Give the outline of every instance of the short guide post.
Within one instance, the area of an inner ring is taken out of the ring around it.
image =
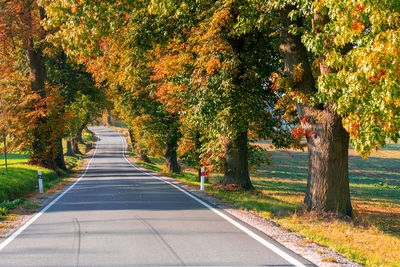
[[[203,191],[204,191],[205,175],[205,167],[202,167],[201,170],[201,185],[200,190]]]
[[[38,179],[39,189],[39,193],[41,193],[42,195],[43,191],[43,185],[42,176],[42,172],[40,171],[38,171]]]

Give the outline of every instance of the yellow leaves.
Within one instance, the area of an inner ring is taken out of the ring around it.
[[[344,125],[343,125],[346,130],[350,135],[352,138],[359,136],[359,131],[360,127],[359,118],[358,116],[353,114],[353,115],[347,117],[343,119],[344,121]]]

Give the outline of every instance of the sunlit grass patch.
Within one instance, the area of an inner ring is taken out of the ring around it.
[[[284,218],[279,218],[277,221],[282,227],[299,233],[320,244],[335,250],[345,255],[349,258],[365,265],[372,266],[397,266],[400,261],[400,240],[394,236],[383,232],[375,226],[359,226],[355,225],[351,222],[344,221],[337,219],[329,219],[314,217],[309,218],[295,214]]]
[[[7,200],[13,200],[35,191],[38,186],[38,171],[42,172],[43,183],[45,188],[48,188],[59,178],[55,172],[45,168],[26,164],[29,159],[27,156],[19,154],[11,153],[8,156],[8,170],[6,171],[4,163],[4,155],[0,156],[0,202]]]
[[[46,190],[52,187],[62,180],[54,171],[45,168],[27,164],[29,160],[29,156],[18,153],[8,153],[7,156],[8,170],[5,169],[4,155],[0,155],[0,203],[7,200],[14,200],[28,195],[38,191],[38,171],[42,172],[43,185],[45,190]],[[66,156],[65,159],[67,165],[71,170],[78,166],[82,162],[83,164],[83,155],[75,155],[73,156]],[[92,134],[84,131],[83,138],[86,142],[93,142]],[[81,150],[86,152],[86,145],[82,144]],[[66,174],[61,171],[62,176]]]

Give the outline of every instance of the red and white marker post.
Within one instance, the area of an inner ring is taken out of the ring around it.
[[[204,191],[205,175],[205,167],[202,167],[201,170],[201,185],[200,190],[203,191]]]

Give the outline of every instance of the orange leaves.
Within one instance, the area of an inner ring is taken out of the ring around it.
[[[312,117],[311,117],[307,115],[303,117],[301,117],[299,118],[302,123],[312,123],[313,120]]]
[[[300,126],[296,128],[294,128],[292,129],[292,133],[291,133],[293,138],[298,140],[299,139],[303,138],[305,136],[305,132],[303,128]]]
[[[207,62],[206,63],[205,70],[206,68],[207,75],[212,75],[222,67],[222,65],[219,59],[215,58],[209,58],[211,59]]]
[[[13,149],[22,150],[27,153],[33,153],[33,143],[40,143],[45,145],[46,149],[42,151],[43,155],[36,155],[47,159],[51,158],[56,149],[55,144],[56,139],[63,134],[65,121],[63,111],[63,100],[58,94],[58,89],[54,88],[46,88],[47,97],[43,98],[37,93],[32,92],[29,86],[23,86],[23,84],[19,84],[15,86],[11,83],[8,84],[4,83],[5,87],[0,91],[0,97],[2,100],[2,108],[4,113],[7,114],[8,130],[13,137],[11,144]]]
[[[274,91],[278,90],[281,86],[281,78],[279,74],[275,72],[273,72],[270,77],[271,78],[269,78],[272,83],[273,84],[269,87]]]
[[[359,136],[359,132],[360,126],[359,119],[358,121],[357,117],[352,117],[354,118],[346,117],[348,118],[344,119],[344,127],[348,133],[349,133],[351,137],[355,137]]]
[[[73,14],[77,12],[78,8],[77,5],[73,5],[71,8],[71,11]]]
[[[361,33],[365,28],[365,27],[364,23],[358,21],[354,21],[351,28],[358,33]]]
[[[356,4],[355,8],[354,9],[355,11],[359,11],[364,12],[365,8],[363,4],[362,3],[360,4]]]
[[[298,126],[298,127],[292,129],[292,136],[295,140],[299,140],[305,137],[310,137],[317,134],[316,133],[316,132],[312,130],[308,131],[305,130],[302,126]]]
[[[190,37],[188,41],[190,50],[197,55],[196,60],[194,63],[196,68],[195,74],[201,85],[203,82],[203,75],[213,75],[223,69],[228,70],[231,66],[222,60],[220,56],[232,52],[232,48],[223,35],[226,34],[224,30],[231,22],[232,17],[229,8],[224,8],[215,12],[208,22],[206,21],[202,23],[197,27],[192,28],[190,32]]]
[[[299,65],[297,65],[293,71],[293,79],[295,83],[298,83],[302,81],[303,79],[304,72],[304,68],[303,68],[300,63]]]
[[[185,45],[179,44],[178,40],[172,40],[170,45],[163,49],[159,48],[154,51],[153,56],[156,58],[149,64],[152,69],[151,79],[155,84],[157,89],[154,94],[157,101],[163,104],[167,111],[174,113],[180,111],[183,105],[187,101],[182,97],[187,91],[187,85],[183,83],[175,83],[174,77],[180,76],[185,74],[187,64],[192,61],[191,55],[185,51]]]
[[[381,78],[382,77],[386,74],[386,71],[384,70],[380,70],[378,74],[377,75],[369,76],[369,78],[367,79],[369,79],[373,82],[378,82]]]

